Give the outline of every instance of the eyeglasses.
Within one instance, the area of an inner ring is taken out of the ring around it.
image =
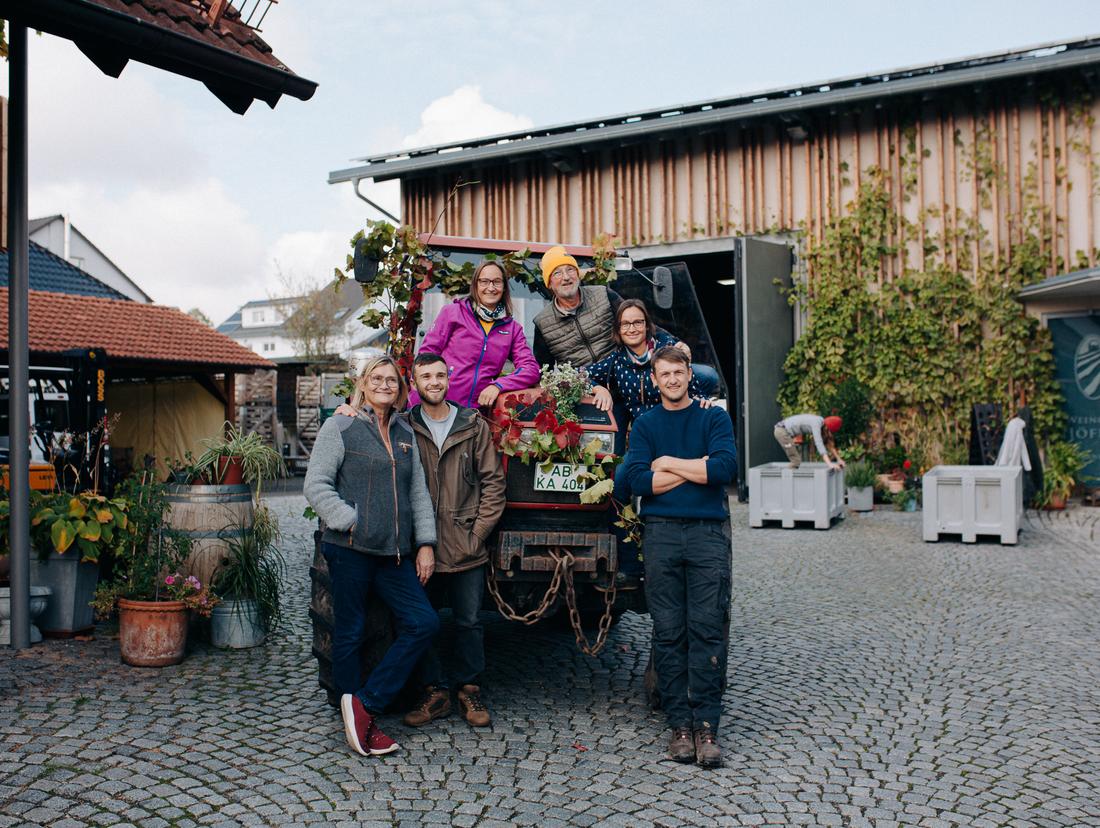
[[[371,375],[368,379],[370,386],[376,388],[385,386],[386,387],[399,387],[399,380],[397,377],[389,376],[381,376]]]
[[[620,330],[626,330],[636,328],[646,328],[646,320],[642,319],[640,320],[631,320],[627,321],[625,320],[620,323]]]
[[[551,275],[551,278],[563,278],[568,275],[577,276],[579,272],[576,267],[567,266],[554,270]]]
[[[503,281],[499,279],[487,280],[478,278],[477,283],[478,286],[484,288],[503,288]]]

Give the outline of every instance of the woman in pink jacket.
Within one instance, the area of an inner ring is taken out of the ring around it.
[[[540,369],[525,338],[522,325],[513,318],[508,279],[499,265],[491,261],[482,261],[474,271],[469,296],[459,298],[443,308],[420,346],[420,351],[440,354],[451,370],[447,399],[465,407],[492,406],[500,392],[535,387],[540,380]],[[511,374],[500,376],[509,359],[515,368]]]

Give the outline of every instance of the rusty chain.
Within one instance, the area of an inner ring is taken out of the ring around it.
[[[569,615],[570,623],[575,635],[578,648],[587,655],[596,656],[606,644],[613,616],[613,610],[617,589],[613,578],[609,587],[603,591],[605,607],[599,623],[595,642],[589,642],[584,632],[576,601],[573,573],[574,556],[570,553],[559,549],[548,550],[548,554],[555,560],[554,574],[539,606],[533,610],[521,615],[504,600],[498,589],[495,577],[496,569],[491,561],[487,573],[487,587],[497,606],[498,610],[505,619],[530,625],[542,619],[558,595],[564,582],[565,588],[565,600]]]
[[[566,572],[568,572],[569,591],[572,591],[572,580],[571,569],[574,559],[573,555],[567,552],[560,556],[551,550],[550,555],[555,559],[556,565],[551,582],[538,607],[522,615],[518,614],[502,597],[497,586],[495,577],[496,569],[491,560],[487,573],[487,587],[497,606],[498,610],[504,618],[531,626],[542,618],[557,597]]]
[[[610,585],[604,592],[605,608],[598,625],[598,632],[594,642],[590,643],[584,633],[579,612],[576,603],[572,568],[570,567],[565,573],[566,590],[565,597],[571,625],[575,634],[578,648],[587,655],[595,656],[602,650],[606,643],[612,620],[614,603],[617,590],[613,576]]]

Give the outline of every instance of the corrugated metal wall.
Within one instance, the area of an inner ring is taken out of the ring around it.
[[[960,219],[955,209],[979,216],[987,235],[978,244],[983,255],[1005,256],[1022,231],[1016,219],[1030,194],[1047,209],[1046,221],[1054,242],[1044,245],[1054,273],[1058,257],[1072,264],[1078,250],[1092,265],[1097,237],[1096,164],[1093,149],[1099,104],[1044,103],[1033,94],[1016,95],[969,93],[903,108],[897,105],[853,113],[800,116],[806,138],[788,124],[735,125],[705,133],[675,134],[627,146],[597,148],[549,158],[522,160],[463,172],[472,183],[462,188],[440,221],[438,232],[455,235],[588,244],[598,233],[613,233],[622,247],[799,228],[818,238],[825,222],[852,201],[866,169],[875,164],[888,174],[891,199],[904,217],[913,222],[925,214],[920,236],[908,248],[910,267],[924,265],[923,234],[951,233]],[[434,176],[402,180],[404,219],[423,231],[433,227],[458,174],[444,170]],[[998,170],[983,196],[974,167]],[[931,255],[954,266],[960,253],[941,249]]]

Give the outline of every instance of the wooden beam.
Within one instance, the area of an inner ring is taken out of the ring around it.
[[[226,415],[225,420],[231,424],[236,424],[236,406],[235,383],[235,373],[231,371],[227,371],[224,376],[224,386],[225,408]]]

